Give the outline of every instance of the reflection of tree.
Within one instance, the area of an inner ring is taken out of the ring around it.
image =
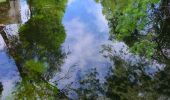
[[[146,61],[142,60],[140,60],[137,64],[133,65],[129,62],[126,61],[118,56],[111,56],[110,60],[114,62],[114,67],[110,67],[110,71],[109,71],[107,76],[106,77],[106,82],[105,80],[103,85],[103,83],[99,81],[98,76],[96,69],[93,69],[85,74],[85,76],[80,79],[80,87],[76,91],[80,99],[90,100],[94,100],[98,98],[116,100],[155,100],[159,99],[162,100],[166,100],[170,97],[169,94],[170,90],[169,85],[169,67],[166,67],[164,70],[155,72],[156,73],[149,73],[146,66],[150,66],[148,65],[151,64]]]
[[[23,60],[28,60],[35,59],[44,63],[48,66],[46,67],[50,66],[48,70],[52,71],[56,70],[61,63],[63,56],[61,52],[60,47],[61,43],[63,43],[65,38],[65,32],[61,22],[62,19],[60,18],[63,14],[64,10],[64,7],[61,6],[65,6],[66,0],[62,1],[58,1],[57,3],[57,5],[55,0],[48,1],[48,2],[45,0],[40,2],[36,1],[30,1],[30,3],[32,10],[32,17],[20,30],[20,40],[19,44],[23,46],[21,47],[20,45],[20,51],[18,48],[18,53],[20,54],[17,59],[17,60],[21,60],[22,62],[26,62]],[[46,6],[50,6],[48,7],[46,9]],[[52,72],[48,73],[50,74],[51,73],[52,75]]]
[[[170,35],[170,12],[169,8],[170,4],[169,6],[170,1],[166,0],[162,0],[161,5],[159,10],[158,8],[156,13],[155,11],[156,18],[155,16],[155,21],[158,23],[154,26],[157,28],[157,33],[159,34],[157,40],[158,45],[157,56],[160,61],[166,63],[170,64],[169,62],[170,62],[170,37],[169,33]]]
[[[160,94],[161,94],[167,97],[168,98],[170,98],[170,85],[169,87],[170,81],[170,77],[169,79],[170,71],[170,66],[167,66],[164,70],[158,73],[155,78],[156,81],[154,85],[155,90]]]
[[[110,34],[115,36],[117,40],[118,39],[126,43],[130,48],[130,50],[134,52],[140,56],[147,58],[151,61],[153,59],[165,65],[165,67],[162,71],[158,70],[151,75],[146,74],[146,68],[147,64],[144,64],[146,60],[140,62],[135,66],[127,63],[129,62],[119,57],[112,57],[111,61],[115,62],[115,69],[111,70],[113,74],[107,78],[108,90],[107,95],[111,97],[109,98],[126,99],[134,100],[143,99],[147,100],[164,99],[170,98],[169,93],[170,89],[168,83],[169,85],[169,80],[168,75],[169,77],[170,53],[170,37],[169,33],[170,25],[169,26],[170,20],[170,12],[169,7],[170,1],[168,0],[125,0],[127,1],[121,0],[97,0],[102,4],[103,8],[103,14],[106,15],[106,18],[109,22]],[[136,73],[137,69],[140,73]],[[157,3],[160,1],[160,4]],[[132,68],[136,68],[135,70]]]
[[[169,7],[169,1],[167,0],[145,0],[144,2],[139,0],[126,0],[128,1],[120,0],[98,0],[96,1],[100,1],[103,7],[103,14],[106,15],[106,19],[108,20],[110,29],[110,34],[115,36],[117,40],[118,39],[123,41],[130,47],[131,51],[132,51],[139,55],[144,56],[148,58],[156,58],[154,57],[153,56],[155,52],[157,57],[163,57],[160,59],[168,60],[167,62],[169,62],[169,42],[169,19],[170,14]],[[160,4],[157,3],[160,1]]]
[[[21,99],[21,100],[25,98],[27,99],[36,100],[38,98],[42,100],[45,99],[52,99],[57,98],[59,97],[58,92],[59,92],[57,88],[54,86],[48,83],[48,81],[46,81],[42,75],[44,70],[42,70],[43,65],[41,63],[32,61],[28,61],[24,66],[26,68],[24,68],[26,73],[24,73],[22,79],[21,83],[19,83],[17,89],[14,93],[14,97],[16,100]]]
[[[1,82],[0,83],[0,97],[1,95],[3,90],[3,86]]]
[[[108,89],[106,93],[107,97],[118,100],[138,100],[142,99],[147,100],[155,100],[156,98],[156,94],[153,90],[155,89],[151,88],[152,84],[152,80],[151,76],[149,76],[145,71],[144,73],[144,69],[142,69],[145,65],[141,63],[138,64],[133,66],[126,62],[122,59],[116,56],[117,57],[112,58],[113,62],[114,60],[114,65],[115,65],[114,69],[111,68],[110,74],[111,75],[107,76],[106,86],[107,84]]]
[[[126,60],[125,59],[122,55],[127,54],[122,51],[123,50],[117,51],[111,50],[115,47],[111,48],[106,46],[103,46],[105,50],[109,50],[106,52],[109,52],[108,55],[103,56],[109,58],[113,63],[113,65],[111,66],[105,81],[101,82],[100,82],[98,77],[98,73],[95,69],[91,69],[85,75],[80,77],[79,80],[80,85],[78,89],[73,89],[77,94],[80,100],[81,99],[90,100],[94,100],[99,98],[103,100],[106,99],[110,98],[112,100],[156,100],[158,99],[165,100],[170,97],[169,96],[169,89],[170,91],[169,84],[169,77],[168,79],[169,73],[169,67],[165,67],[165,69],[164,70],[160,70],[156,67],[157,65],[153,62],[147,60],[142,57],[137,56],[133,55],[129,56],[128,61]],[[131,61],[132,57],[135,62]],[[104,51],[100,52],[105,54],[105,52]],[[112,53],[115,52],[117,53]]]
[[[61,22],[67,0],[40,0],[42,1],[36,0],[30,0],[29,2],[31,6],[31,19],[24,25],[20,28],[19,34],[19,38],[15,37],[11,37],[8,44],[9,52],[9,53],[14,59],[19,70],[22,80],[22,82],[18,84],[18,87],[14,93],[15,99],[29,99],[33,100],[37,98],[44,99],[55,99],[59,92],[59,90],[54,86],[47,82],[59,68],[59,67],[62,63],[62,59],[64,58],[64,54],[62,52],[60,47],[63,42],[64,42],[65,38],[65,31],[63,26]]]
[[[155,66],[162,66],[160,65],[155,65],[157,64],[153,62],[155,61],[148,61],[142,57],[139,57],[131,56],[125,53],[124,52],[121,48],[120,51],[115,51],[114,48],[115,47],[111,48],[111,46],[107,47],[108,46],[103,46],[105,50],[109,52],[107,56],[106,54],[105,57],[108,57],[112,62],[113,60],[114,67],[111,67],[107,77],[106,78],[107,82],[106,80],[105,84],[107,88],[106,91],[106,97],[113,99],[120,100],[124,99],[127,100],[138,100],[142,99],[147,100],[154,100],[161,99],[165,100],[168,98],[170,98],[169,93],[170,88],[169,87],[169,77],[168,79],[169,73],[169,65],[166,66],[165,69],[159,70],[160,69]],[[128,60],[123,57],[123,54],[125,57],[125,54],[128,55]],[[135,62],[134,62],[130,60],[132,57]]]
[[[98,71],[97,73],[96,69],[91,69],[89,73],[88,73],[83,77],[81,78],[79,82],[80,84],[80,86],[76,91],[79,97],[79,99],[86,100],[94,100],[100,97],[101,96],[103,96],[104,91],[104,87],[103,89],[101,82],[100,84],[98,77],[97,79]]]

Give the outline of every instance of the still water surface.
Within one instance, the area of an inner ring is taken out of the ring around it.
[[[72,2],[68,3],[68,5],[65,14],[63,18],[63,24],[65,28],[67,35],[66,39],[63,45],[63,51],[67,53],[69,53],[68,54],[65,60],[64,58],[64,63],[61,68],[61,72],[57,73],[55,77],[51,80],[52,82],[57,81],[58,87],[59,88],[68,92],[68,96],[71,98],[75,99],[77,95],[76,94],[72,89],[76,89],[81,87],[80,80],[85,79],[85,78],[89,72],[93,71],[94,68],[97,72],[97,80],[98,78],[101,84],[105,82],[105,79],[109,73],[110,67],[114,68],[114,61],[105,56],[117,56],[123,59],[132,65],[136,65],[141,62],[148,62],[147,65],[146,63],[147,71],[148,73],[152,73],[155,72],[157,67],[162,67],[163,65],[158,64],[156,61],[152,62],[150,62],[137,56],[130,53],[129,52],[128,47],[122,42],[115,41],[114,44],[109,38],[109,32],[108,23],[105,17],[102,13],[102,6],[98,3],[97,3],[93,0],[73,0]],[[105,48],[109,47],[110,51]],[[69,88],[66,87],[68,86]]]
[[[108,23],[105,17],[102,13],[102,6],[98,3],[93,0],[69,0],[62,22],[64,26],[67,35],[65,41],[62,45],[62,52],[68,55],[64,58],[64,62],[61,66],[61,70],[55,74],[53,78],[50,79],[51,84],[56,83],[58,88],[64,91],[66,95],[70,98],[77,99],[77,94],[71,89],[78,89],[82,85],[78,82],[86,76],[86,74],[94,69],[98,72],[97,77],[101,83],[105,82],[105,77],[108,75],[110,67],[114,67],[114,61],[110,61],[109,57],[105,56],[115,55],[134,65],[142,61],[139,57],[129,53],[128,47],[122,42],[115,41],[114,44],[109,38],[109,32]],[[12,89],[14,88],[16,83],[20,81],[20,76],[14,61],[6,51],[6,47],[3,39],[0,35],[0,80],[2,83],[4,89],[2,95],[2,99],[5,99],[10,94]],[[30,17],[29,7],[26,0],[20,0],[20,4],[21,24],[27,22]],[[8,35],[17,35],[18,28],[20,27],[20,24],[11,24],[6,26],[5,30]],[[147,63],[148,68],[147,71],[151,73],[156,71],[156,67],[162,67],[156,62]],[[109,52],[109,49],[105,50],[108,46],[112,49]],[[69,86],[69,88],[66,87]],[[146,61],[148,60],[143,60]]]
[[[57,80],[63,77],[67,74],[68,74],[69,78],[64,79],[58,82],[58,87],[62,89],[67,85],[71,83],[73,87],[78,87],[79,84],[77,83],[80,77],[81,77],[85,74],[90,70],[96,68],[97,72],[99,72],[99,76],[98,76],[103,82],[104,77],[108,71],[108,67],[110,67],[110,63],[108,59],[104,58],[100,52],[102,49],[102,45],[103,45],[108,42],[109,34],[109,30],[107,25],[107,21],[102,13],[102,8],[100,4],[98,4],[93,0],[74,0],[73,2],[69,3],[64,16],[63,21],[67,35],[66,39],[63,45],[63,49],[65,52],[69,52],[69,56],[68,54],[67,57],[64,61],[64,63],[61,68],[61,72],[57,74],[55,78],[52,80]]]

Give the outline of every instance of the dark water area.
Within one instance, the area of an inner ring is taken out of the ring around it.
[[[129,46],[125,42],[116,40],[110,33],[110,23],[108,19],[108,15],[104,13],[105,5],[101,2],[97,2],[94,0],[68,0],[58,1],[55,6],[55,0],[45,1],[46,0],[38,1],[17,0],[15,1],[10,1],[17,4],[17,7],[11,11],[17,13],[16,18],[13,19],[6,14],[7,21],[4,21],[4,18],[0,17],[0,27],[5,27],[1,30],[0,39],[0,91],[2,100],[8,100],[27,99],[32,96],[30,99],[47,99],[54,100],[59,97],[58,94],[64,99],[77,100],[129,100],[135,100],[135,98],[146,100],[158,100],[156,98],[164,98],[159,100],[165,100],[169,96],[160,93],[160,97],[155,97],[160,92],[151,92],[155,90],[160,91],[165,89],[159,87],[164,86],[162,83],[154,85],[160,80],[154,77],[156,76],[160,77],[163,75],[167,76],[168,68],[166,75],[163,72],[170,63],[163,63],[159,60],[151,59],[132,53]],[[160,71],[162,73],[156,74]],[[0,15],[4,17],[1,13]],[[66,7],[62,7],[66,5]]]

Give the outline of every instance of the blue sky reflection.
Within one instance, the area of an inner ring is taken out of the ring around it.
[[[96,4],[94,0],[70,0],[67,7],[65,15],[63,19],[63,24],[64,24],[67,35],[67,37],[64,44],[63,45],[63,49],[67,52],[71,52],[67,57],[63,66],[61,71],[54,80],[56,80],[66,75],[69,70],[69,74],[70,78],[65,80],[60,81],[58,84],[59,87],[62,88],[71,82],[75,82],[79,76],[83,76],[88,70],[92,68],[96,68],[99,73],[100,80],[107,72],[107,70],[109,66],[109,61],[106,59],[99,53],[103,44],[108,41],[109,31],[106,20],[102,13],[102,8],[100,4]],[[73,67],[70,72],[70,67]]]

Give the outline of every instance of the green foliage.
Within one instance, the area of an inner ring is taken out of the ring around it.
[[[125,0],[127,1],[121,0],[99,0],[96,2],[101,2],[101,3],[103,6],[103,14],[105,14],[108,21],[109,21],[110,33],[114,35],[118,40],[123,41],[131,48],[134,53],[138,54],[143,53],[140,51],[145,51],[143,55],[143,56],[148,57],[150,58],[153,54],[155,50],[156,43],[151,40],[156,37],[152,37],[152,39],[147,40],[145,38],[148,36],[142,33],[144,30],[145,34],[150,34],[154,35],[156,33],[152,32],[149,32],[149,28],[147,31],[146,29],[150,23],[148,23],[152,20],[149,18],[150,16],[148,11],[152,9],[153,9],[151,5],[153,5],[159,2],[161,0]],[[142,46],[145,44],[147,49],[144,49],[144,47],[139,47]],[[143,39],[145,39],[146,40],[142,40]],[[151,53],[152,51],[152,55]],[[147,33],[148,32],[150,33]]]
[[[13,56],[17,61],[18,62],[24,65],[25,64],[31,68],[30,70],[33,70],[41,73],[45,70],[40,66],[45,66],[43,65],[44,63],[46,68],[47,66],[46,73],[48,73],[49,74],[45,76],[47,77],[51,77],[58,68],[59,66],[62,62],[63,54],[60,49],[61,44],[64,42],[66,36],[64,26],[63,28],[62,22],[62,18],[64,13],[67,0],[41,0],[42,1],[36,0],[29,0],[31,11],[31,18],[26,24],[21,27],[19,31],[20,41],[17,45],[15,44],[13,48],[17,48],[17,50],[12,54],[18,54]],[[32,60],[30,62],[30,59],[36,59],[38,61],[36,62],[32,61]],[[36,67],[33,67],[34,64],[36,64]],[[40,64],[41,61],[42,64]]]
[[[94,69],[90,69],[90,71],[88,71],[88,72],[85,76],[80,78],[80,85],[78,89],[76,91],[79,97],[79,99],[86,100],[95,100],[99,98],[99,96],[103,95],[104,93],[103,89],[104,91],[104,89],[100,83],[98,78],[97,77],[98,73],[95,68]]]
[[[130,48],[131,52],[137,54],[141,57],[149,58],[150,62],[155,57],[157,61],[161,61],[161,63],[165,64],[165,69],[161,71],[156,69],[158,71],[156,73],[148,74],[145,72],[149,70],[144,68],[148,65],[145,65],[149,62],[142,61],[138,64],[133,65],[129,65],[126,61],[123,60],[118,57],[112,57],[115,64],[115,68],[111,70],[113,75],[108,76],[106,84],[108,85],[108,89],[106,93],[107,97],[117,100],[153,100],[162,99],[164,100],[169,99],[169,93],[170,88],[168,84],[170,82],[168,77],[170,68],[168,62],[170,61],[169,56],[168,58],[169,53],[164,53],[169,50],[170,45],[169,44],[169,23],[170,22],[169,13],[168,0],[129,0],[125,1],[121,0],[99,0],[103,6],[103,14],[105,14],[107,19],[109,23],[110,30],[110,34],[114,34],[115,38],[126,43]],[[120,2],[124,2],[122,7]],[[157,9],[155,5],[159,6]],[[164,57],[157,57],[161,55]]]
[[[133,61],[129,63],[125,56],[126,61],[117,56],[111,55],[111,61],[113,61],[115,67],[111,69],[111,75],[107,76],[105,84],[107,88],[104,91],[100,88],[102,87],[98,79],[95,71],[86,75],[86,77],[80,80],[80,87],[78,91],[80,98],[89,100],[98,98],[100,93],[102,97],[104,93],[106,96],[112,100],[155,100],[160,99],[164,100],[169,99],[169,94],[170,90],[169,85],[169,65],[164,71],[159,71],[159,67],[157,70],[157,62],[152,62],[152,57],[157,50],[158,45],[157,40],[168,40],[166,41],[161,41],[163,46],[167,45],[169,39],[167,27],[169,27],[169,24],[167,24],[170,20],[166,20],[163,26],[155,22],[159,21],[161,20],[155,20],[154,18],[161,15],[154,15],[154,9],[159,10],[153,7],[153,6],[161,0],[102,0],[96,0],[96,2],[100,2],[103,6],[103,14],[105,14],[107,19],[109,22],[110,29],[110,33],[115,35],[116,39],[123,41],[129,46],[131,51],[139,55],[138,61],[135,60],[136,56],[132,56]],[[163,34],[156,30],[155,26],[162,27],[161,31],[165,31]],[[159,13],[160,14],[165,13],[165,10]],[[164,1],[167,3],[169,2],[166,0]],[[169,16],[169,13],[165,15]],[[166,31],[162,29],[166,28]],[[164,38],[158,38],[159,36]],[[150,60],[146,60],[147,57]],[[164,48],[169,50],[169,48]],[[152,11],[150,11],[153,10],[153,14]],[[161,19],[164,20],[166,19]]]
[[[141,40],[140,42],[136,42],[132,48],[131,47],[131,51],[136,53],[137,54],[142,56],[146,56],[147,58],[151,59],[151,58],[153,55],[155,50],[156,44],[153,42],[151,42],[147,40]]]
[[[20,32],[21,40],[26,41],[30,43],[35,43],[40,46],[43,47],[45,48],[43,49],[54,50],[59,48],[61,43],[63,43],[66,35],[65,32],[64,28],[61,22],[62,22],[62,17],[64,13],[65,4],[67,0],[60,1],[52,0],[46,1],[48,0],[40,0],[42,1],[36,0],[30,0],[32,11],[32,17],[20,30]]]
[[[113,100],[156,100],[161,97],[167,97],[163,95],[158,91],[155,91],[155,86],[158,86],[158,87],[162,92],[163,90],[167,90],[170,88],[166,89],[160,88],[162,89],[160,89],[158,83],[163,83],[161,82],[157,82],[157,78],[156,80],[153,80],[155,77],[154,78],[150,76],[144,71],[146,66],[148,66],[148,62],[142,61],[134,65],[131,65],[131,62],[128,62],[122,59],[118,56],[111,56],[110,58],[114,63],[114,67],[110,67],[110,70],[105,78],[107,80],[103,81],[99,81],[98,76],[99,75],[97,71],[96,73],[96,69],[90,69],[85,76],[80,78],[80,85],[78,89],[74,91],[76,91],[78,93],[79,99],[88,100],[94,100],[99,99],[106,100],[104,99]]]
[[[28,69],[29,72],[34,72],[42,74],[42,73],[46,72],[46,68],[47,69],[43,63],[41,62],[39,62],[34,60],[30,60],[26,62],[24,66],[27,70]]]
[[[18,88],[17,86],[16,91],[13,92],[14,98],[14,100],[38,100],[36,99],[42,100],[46,99],[50,100],[54,100],[54,99],[58,98],[58,89],[50,84],[51,83],[46,82],[42,80],[40,79],[42,78],[36,78],[32,76],[25,76],[22,80],[22,82],[18,84]]]
[[[14,36],[10,42],[11,46],[9,49],[10,54],[12,55],[20,72],[20,73],[22,80],[17,86],[18,86],[14,92],[14,99],[17,100],[51,100],[59,99],[59,90],[48,82],[51,77],[53,76],[54,72],[58,70],[61,63],[62,63],[63,55],[60,48],[61,45],[64,41],[66,36],[64,28],[62,24],[62,17],[63,17],[67,0],[29,0],[30,7],[31,11],[31,19],[22,26],[19,31],[19,40],[15,37]]]
[[[159,94],[158,91],[155,91],[155,87],[156,80],[152,80],[154,79],[153,77],[148,75],[146,71],[145,73],[147,67],[149,63],[147,61],[143,61],[141,58],[141,61],[135,64],[135,65],[130,62],[126,61],[122,59],[118,56],[112,56],[111,59],[113,60],[114,64],[115,67],[110,69],[110,72],[106,78],[106,82],[105,83],[107,87],[106,94],[108,98],[118,100],[155,100],[161,97],[162,95],[163,94]]]

